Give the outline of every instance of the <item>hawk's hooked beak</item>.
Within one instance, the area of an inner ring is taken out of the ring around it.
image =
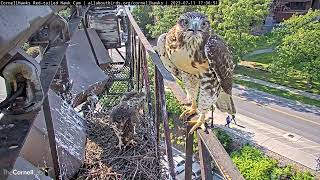
[[[192,21],[191,26],[189,30],[190,31],[194,32],[192,33],[195,34],[196,34],[199,29],[199,22],[197,21]]]

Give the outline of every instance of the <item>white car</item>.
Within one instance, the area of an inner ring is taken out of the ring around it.
[[[192,178],[193,180],[201,178],[201,169],[200,165],[196,162],[192,164]]]
[[[179,166],[185,163],[185,159],[181,156],[179,155],[177,155],[173,157],[174,163],[175,166]]]

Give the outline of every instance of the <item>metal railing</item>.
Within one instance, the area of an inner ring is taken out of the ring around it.
[[[57,85],[56,87],[54,80],[58,75],[68,78],[68,69],[65,56],[69,38],[61,41],[53,41],[49,43],[43,52],[39,53],[43,55],[40,63],[41,73],[39,77],[43,93],[43,97],[40,101],[43,111],[46,129],[44,130],[48,140],[49,148],[53,166],[53,171],[50,175],[56,179],[61,179],[63,175],[61,174],[63,171],[58,157],[59,152],[55,133],[56,129],[55,123],[57,123],[52,114],[52,103],[49,102],[50,89],[56,91],[60,91]],[[9,7],[11,8],[16,8],[8,10],[4,7],[1,8],[2,13],[9,11],[7,18],[15,17],[15,21],[21,21],[21,24],[28,24],[20,29],[14,27],[14,31],[6,27],[1,28],[1,32],[6,31],[11,32],[9,41],[1,41],[0,70],[10,61],[16,58],[21,58],[23,59],[28,56],[20,47],[23,43],[28,42],[33,35],[54,21],[57,13],[67,7],[65,6],[43,7],[38,9],[34,7],[25,6],[23,7]],[[36,110],[15,115],[5,114],[0,120],[0,125],[8,123],[13,123],[16,127],[13,128],[12,133],[7,134],[8,137],[13,136],[14,131],[21,136],[18,140],[13,139],[12,141],[17,145],[17,148],[13,149],[1,147],[3,149],[0,154],[0,169],[6,169],[9,173],[15,165],[20,164],[18,156],[22,156],[21,152],[27,143],[26,139],[31,136],[30,133],[35,124],[35,119],[41,114],[39,109]],[[80,21],[83,17],[86,10],[85,8],[76,8],[72,16],[71,14],[68,24],[68,35],[70,38],[78,28]],[[4,174],[1,170],[0,175],[0,179],[6,179],[9,174]],[[36,147],[36,152],[39,152],[42,147]],[[42,13],[48,13],[43,17]],[[31,26],[28,20],[32,22]],[[79,12],[83,10],[83,14]],[[59,29],[63,33],[63,29]],[[61,34],[57,34],[57,36],[61,36]],[[39,153],[39,158],[41,158]]]
[[[160,137],[160,123],[162,123],[165,137],[165,147],[169,165],[169,172],[172,178],[175,179],[175,172],[173,160],[172,148],[168,118],[166,107],[165,93],[164,89],[165,85],[172,90],[175,95],[180,102],[185,104],[186,96],[171,74],[164,67],[159,57],[146,38],[135,21],[128,8],[126,8],[127,17],[126,20],[128,37],[126,44],[126,59],[130,66],[130,76],[135,82],[135,89],[145,91],[147,98],[147,107],[148,113],[154,120],[153,125],[154,135],[159,145]],[[54,170],[53,175],[57,179],[61,179],[61,172],[64,170],[58,157],[58,148],[53,121],[55,121],[51,111],[52,107],[48,95],[50,90],[59,91],[59,87],[54,85],[53,81],[57,75],[61,75],[63,80],[68,79],[69,74],[66,56],[67,42],[59,42],[47,48],[40,63],[41,71],[40,79],[44,95],[42,105],[47,128],[46,130],[52,158]],[[197,134],[199,141],[200,159],[202,179],[212,179],[212,169],[211,165],[214,161],[222,174],[227,179],[244,179],[241,175],[222,146],[213,133],[207,134],[198,129]],[[39,112],[26,113],[16,116],[5,115],[1,120],[4,122],[18,122],[17,126],[20,124],[27,123],[26,131],[21,134],[21,137],[16,144],[20,147],[13,149],[8,148],[6,151],[0,153],[0,167],[4,167],[8,169],[12,169],[28,136],[30,131]],[[49,14],[46,19],[36,21],[37,23],[30,29],[15,38],[7,44],[2,44],[1,49],[5,50],[0,56],[0,69],[12,59],[10,55],[11,50],[25,42],[49,20]],[[193,136],[189,136],[186,140],[186,160],[185,179],[191,179],[192,173]],[[72,36],[77,29],[87,9],[78,9],[77,14],[72,15],[68,23],[69,27],[69,35]],[[150,58],[154,68],[148,68],[148,62],[147,58]],[[54,13],[62,9],[62,7],[55,9]],[[187,126],[187,132],[191,129]],[[20,121],[22,119],[29,121]]]
[[[138,90],[144,89],[147,93],[149,114],[154,115],[157,140],[159,144],[160,134],[160,124],[162,121],[164,133],[166,154],[168,158],[169,172],[173,180],[176,177],[173,160],[171,139],[170,138],[170,132],[166,107],[164,85],[172,90],[177,99],[184,104],[186,103],[186,95],[179,85],[175,81],[174,77],[165,69],[159,57],[150,44],[134,19],[129,9],[125,8],[127,15],[128,32],[127,53],[127,60],[132,64],[132,77],[135,78]],[[225,179],[244,179],[237,168],[233,163],[231,159],[213,132],[206,133],[199,129],[197,132],[200,162],[201,166],[201,173],[202,179],[212,179],[212,162],[214,162]],[[185,180],[191,180],[192,176],[192,166],[193,144],[194,135],[190,136],[186,136],[186,155]],[[148,69],[147,63],[147,57],[149,57],[154,66],[154,69]],[[154,71],[154,77],[147,71]],[[154,99],[152,100],[153,95],[150,92],[154,89]],[[151,82],[154,81],[154,88],[151,87]],[[187,127],[186,129],[187,133],[192,127]]]

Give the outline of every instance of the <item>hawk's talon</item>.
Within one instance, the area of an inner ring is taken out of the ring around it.
[[[182,114],[178,117],[181,119],[185,120],[196,113],[196,109],[194,108],[187,108],[186,110],[182,112]]]
[[[190,125],[194,125],[193,126],[189,132],[188,134],[191,135],[194,131],[200,127],[203,129],[205,129],[204,122],[205,124],[205,115],[203,114],[201,114],[199,118],[197,119],[199,120],[194,121],[194,120],[186,122]]]

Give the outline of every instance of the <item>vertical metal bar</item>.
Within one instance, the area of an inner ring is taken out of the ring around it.
[[[148,65],[146,57],[146,51],[144,47],[142,45],[142,58],[143,72],[143,76],[146,92],[147,97],[148,109],[150,117],[152,117],[152,108],[150,88],[149,74],[148,69]],[[154,123],[153,121],[152,123]]]
[[[136,76],[137,80],[137,88],[139,92],[141,88],[140,83],[140,70],[141,60],[140,53],[141,49],[140,46],[141,48],[140,43],[141,45],[140,39],[138,39],[138,46],[137,57],[138,55],[137,60],[137,78]]]
[[[212,129],[214,126],[214,118],[213,120],[214,112],[214,107],[212,104],[211,109],[211,125],[210,123],[211,127]]]
[[[159,90],[158,73],[156,66],[154,66],[155,74],[154,81],[155,79],[155,85],[154,89],[156,90],[154,90],[155,96],[155,113],[156,129],[157,143],[157,147],[159,147],[160,137],[160,130],[161,114],[160,97]]]
[[[50,147],[54,169],[54,175],[56,179],[61,179],[60,174],[61,174],[60,171],[59,159],[57,149],[55,138],[54,127],[52,119],[50,107],[49,100],[48,96],[45,97],[43,104],[43,108],[46,125],[48,136],[49,143]]]
[[[131,36],[132,38],[131,33],[131,24],[127,24],[127,32],[128,36],[127,37],[127,41],[125,43],[126,51],[125,49],[126,54],[125,65],[129,65],[128,64],[130,65],[132,61],[131,56],[132,51],[131,46],[132,41]],[[131,73],[131,68],[130,70],[130,75]],[[128,20],[125,22],[129,22]]]
[[[131,23],[130,26],[130,47],[131,55],[130,53],[131,61],[131,68],[132,69],[131,72],[132,70],[131,78],[133,86],[134,84],[133,81],[134,83],[135,71],[135,66],[134,51],[133,47],[134,45],[133,38],[133,34],[134,28],[133,30]],[[134,88],[134,87],[135,86],[131,87]]]
[[[89,43],[90,47],[94,57],[95,61],[98,67],[99,66],[100,67],[98,59],[96,55],[96,53],[93,47],[92,42],[88,33],[87,28],[85,24],[83,17],[82,20],[81,19],[83,27]]]
[[[127,25],[127,33],[128,35],[127,40],[125,45],[126,49],[125,51],[126,53],[125,66],[129,65],[129,80],[130,86],[128,86],[128,91],[130,91],[133,87],[133,78],[132,80],[133,74],[133,67],[132,50],[132,40],[131,36],[132,38],[131,32],[132,28],[131,30],[131,24],[127,24],[126,27]],[[129,23],[128,19],[126,22],[127,23]]]
[[[169,126],[167,113],[165,99],[164,87],[163,78],[161,74],[162,73],[157,72],[158,88],[156,91],[159,91],[160,107],[162,112],[161,115],[162,120],[163,124],[164,132],[165,136],[166,152],[168,158],[169,170],[172,179],[175,179],[175,173],[173,160],[172,147],[170,136],[170,131]]]
[[[135,33],[133,27],[132,29],[132,53],[133,69],[133,77],[136,78],[136,48]],[[135,84],[136,86],[136,81]]]
[[[212,159],[206,147],[202,141],[202,140],[198,135],[198,141],[199,155],[201,170],[201,176],[202,180],[213,179],[211,163],[212,161]]]
[[[141,39],[139,39],[139,45],[140,49],[139,53],[140,61],[140,70],[142,73],[140,73],[140,78],[141,86],[139,87],[144,88],[145,86],[143,78],[143,65],[144,65],[143,58],[144,58],[143,56],[144,52],[143,50],[143,46],[141,42]]]
[[[194,132],[192,135],[188,135],[192,127],[193,126],[187,125],[186,132],[186,154],[185,171],[185,180],[191,180],[192,178],[192,166],[193,148],[193,144]]]

